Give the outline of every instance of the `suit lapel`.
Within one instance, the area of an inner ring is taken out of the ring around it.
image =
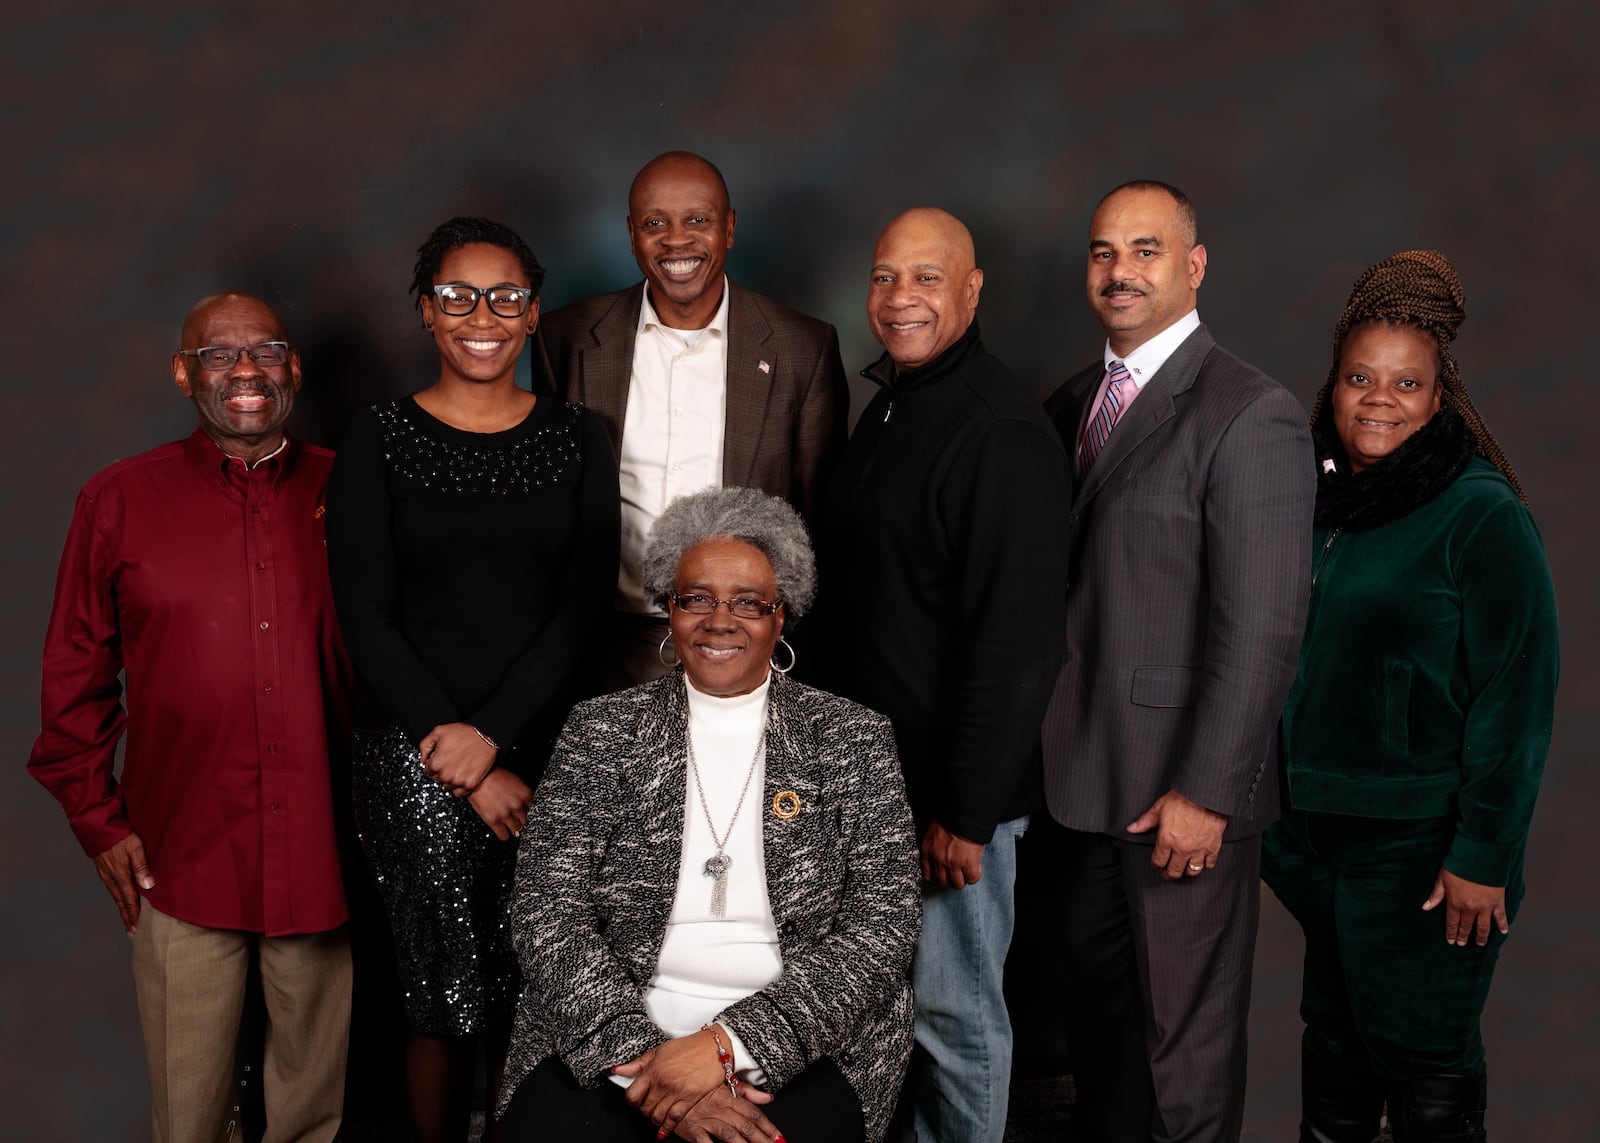
[[[620,295],[610,308],[599,316],[591,330],[592,343],[579,351],[579,386],[571,398],[583,403],[600,416],[606,424],[616,426],[613,444],[620,457],[622,431],[627,404],[633,356],[644,287],[642,283]]]
[[[1167,360],[1116,425],[1106,443],[1079,485],[1074,502],[1075,510],[1087,503],[1104,487],[1122,464],[1135,454],[1152,433],[1176,413],[1176,401],[1194,384],[1200,365],[1215,343],[1202,324],[1189,336]],[[1077,442],[1074,438],[1072,463],[1076,464]]]
[[[750,485],[760,447],[774,380],[781,365],[772,349],[766,346],[773,330],[749,293],[730,281],[726,360],[726,387],[724,432],[723,485]]]

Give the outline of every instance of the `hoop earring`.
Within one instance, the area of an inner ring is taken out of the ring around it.
[[[672,659],[668,660],[665,654],[668,645],[672,638],[670,631],[663,639],[658,647],[658,660],[664,666],[670,669],[679,665],[680,661],[676,654],[675,645],[674,648],[674,655]]]
[[[788,674],[793,668],[797,660],[796,652],[786,639],[780,636],[779,645],[787,649],[790,657],[786,666],[779,666],[775,656],[770,662],[771,668],[781,674]]]

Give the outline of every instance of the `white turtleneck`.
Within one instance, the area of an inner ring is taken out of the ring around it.
[[[734,823],[723,853],[729,858],[726,912],[720,919],[710,913],[713,879],[704,874],[705,861],[718,851],[691,771],[686,776],[683,841],[677,888],[657,966],[644,1000],[647,1013],[664,1032],[675,1037],[693,1033],[731,1004],[761,989],[781,975],[783,965],[766,882],[762,836],[764,815],[764,758],[755,756],[766,714],[770,677],[751,693],[725,698],[703,694],[688,683],[689,732],[707,810],[720,836]],[[762,1082],[764,1074],[730,1029],[736,1068],[747,1082]]]

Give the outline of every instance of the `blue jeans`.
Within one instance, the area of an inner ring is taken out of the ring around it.
[[[917,1043],[927,1056],[915,1110],[915,1132],[920,1143],[1002,1143],[1006,1124],[1012,1049],[1011,1030],[1002,989],[1004,966],[1013,931],[1017,840],[1027,831],[1028,817],[1000,824],[983,852],[981,881],[958,891],[924,884],[923,927],[912,967]]]

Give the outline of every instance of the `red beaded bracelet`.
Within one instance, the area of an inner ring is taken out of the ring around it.
[[[730,1091],[737,1098],[739,1094],[738,1081],[735,1076],[732,1053],[724,1044],[714,1024],[708,1023],[701,1028],[711,1033],[716,1048],[718,1059],[724,1072],[724,1080]]]

